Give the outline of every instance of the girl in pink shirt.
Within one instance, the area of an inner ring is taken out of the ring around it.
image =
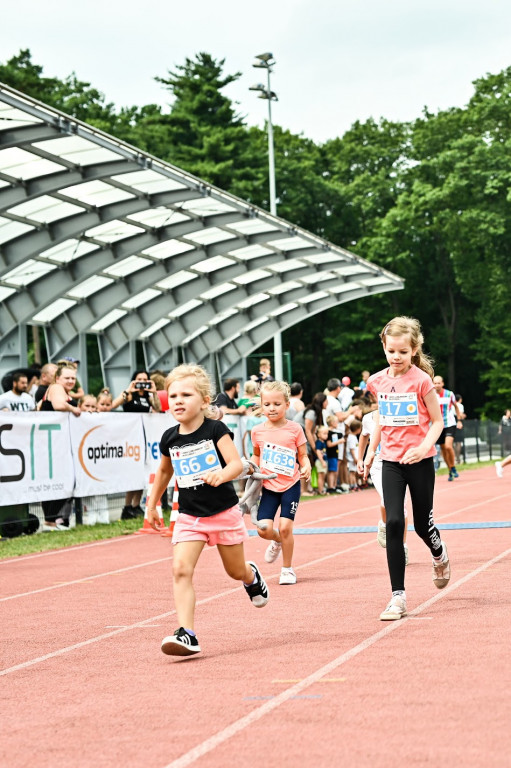
[[[433,581],[437,588],[446,587],[450,577],[450,567],[446,545],[442,541],[433,519],[433,500],[435,476],[433,460],[436,451],[435,443],[443,428],[443,421],[435,389],[432,380],[434,372],[431,361],[422,350],[424,340],[418,320],[406,317],[396,317],[387,324],[380,335],[389,367],[371,376],[366,387],[377,398],[378,408],[375,418],[376,424],[364,464],[364,474],[366,478],[372,464],[377,446],[381,440],[382,479],[384,502],[387,514],[386,535],[387,560],[393,596],[380,617],[381,620],[395,620],[406,616],[405,569],[405,555],[403,547],[404,519],[404,500],[407,486],[411,496],[415,530],[431,551],[433,562]]]
[[[294,546],[293,525],[300,497],[300,480],[309,481],[311,468],[306,449],[307,440],[301,426],[297,423],[286,419],[285,414],[289,406],[290,390],[288,383],[277,381],[266,381],[261,384],[261,403],[262,413],[268,420],[252,429],[253,459],[259,466],[277,474],[275,478],[263,481],[262,496],[258,511],[258,535],[270,542],[265,554],[265,560],[270,563],[274,562],[282,550],[283,562],[279,584],[296,584],[296,575],[292,567],[292,559]],[[279,528],[274,527],[275,516],[280,506]]]

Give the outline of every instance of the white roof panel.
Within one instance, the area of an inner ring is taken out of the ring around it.
[[[135,195],[126,191],[105,183],[99,180],[95,180],[68,187],[65,187],[61,190],[62,194],[90,205],[99,206],[105,205],[124,200],[132,199]]]
[[[176,318],[186,314],[201,305],[201,300],[193,299],[175,308],[168,316],[172,318]]]
[[[96,244],[81,240],[73,239],[69,239],[58,245],[41,252],[39,256],[61,263],[67,263],[99,248]]]
[[[0,244],[7,242],[19,236],[28,231],[33,229],[33,227],[27,224],[0,217]]]
[[[164,290],[171,290],[192,280],[197,279],[197,275],[193,273],[185,271],[181,271],[170,275],[157,283],[156,286]]]
[[[124,277],[129,275],[151,265],[153,263],[151,260],[142,258],[138,256],[131,256],[107,267],[102,271],[105,273],[117,277]]]
[[[16,128],[41,123],[41,120],[29,114],[21,109],[17,109],[4,103],[0,103],[0,130],[13,130]]]
[[[182,240],[171,239],[145,249],[141,253],[149,255],[155,258],[163,260],[175,255],[194,250],[195,246],[191,244],[181,241]]]
[[[47,195],[44,195],[11,208],[8,212],[14,215],[41,223],[49,223],[82,212],[83,208],[57,199]]]
[[[55,266],[41,261],[30,259],[25,262],[3,276],[4,281],[16,286],[25,286],[50,272],[56,268]]]
[[[37,156],[23,149],[16,147],[12,147],[6,149],[0,150],[0,171],[8,175],[24,180],[57,172],[62,170],[62,166],[49,160]]]
[[[123,317],[127,314],[126,310],[118,309],[114,309],[95,323],[91,328],[91,331],[98,332],[104,330],[115,322]]]
[[[189,217],[171,208],[159,207],[142,211],[129,215],[127,218],[135,222],[139,222],[147,226],[156,227],[162,227],[178,223],[182,221],[189,220]]]
[[[35,143],[34,147],[50,154],[56,155],[78,166],[82,166],[118,160],[118,154],[114,151],[107,149],[79,136],[69,136]]]
[[[110,243],[135,235],[144,231],[143,229],[134,225],[118,220],[114,220],[85,231],[85,235],[101,242]]]
[[[130,186],[138,191],[150,194],[185,189],[186,185],[165,176],[152,170],[142,170],[129,173],[111,176],[113,180],[126,186]]]
[[[68,291],[68,295],[74,298],[80,299],[84,299],[99,291],[113,282],[113,279],[99,275],[87,279],[78,285],[69,290]]]
[[[161,292],[153,289],[147,289],[133,296],[129,299],[123,302],[123,307],[130,309],[134,309],[161,295]]]
[[[198,244],[203,245],[211,244],[226,241],[231,239],[235,239],[235,235],[231,233],[215,227],[199,229],[186,235],[187,239]]]
[[[161,318],[142,332],[139,337],[142,339],[148,338],[162,328],[170,324],[171,321],[167,318]]]
[[[64,313],[76,304],[76,301],[65,298],[59,298],[50,305],[33,316],[34,323],[45,323],[50,322]]]

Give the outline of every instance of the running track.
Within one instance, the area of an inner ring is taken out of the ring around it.
[[[445,531],[453,570],[450,587],[440,592],[433,587],[428,551],[412,531],[409,535],[410,564],[407,569],[408,619],[384,624],[377,619],[390,594],[384,552],[375,541],[377,498],[374,491],[305,502],[300,506],[295,554],[296,586],[278,586],[279,563],[264,564],[265,543],[253,536],[247,544],[247,556],[260,563],[270,589],[270,603],[263,609],[254,609],[241,588],[224,574],[216,550],[205,550],[196,575],[197,607],[196,629],[204,653],[193,659],[174,659],[160,654],[160,639],[176,627],[171,592],[171,544],[158,536],[133,536],[0,562],[0,605],[2,621],[0,764],[9,768],[68,766],[72,768],[176,768],[180,767],[295,768],[302,766],[373,768],[392,766],[508,767],[510,763],[511,671],[509,644],[511,625],[511,534],[510,521],[511,472],[499,481],[492,467],[464,472],[454,484],[437,477],[435,521],[451,528]]]

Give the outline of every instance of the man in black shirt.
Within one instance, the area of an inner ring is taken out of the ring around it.
[[[238,379],[232,378],[224,380],[224,391],[218,395],[213,404],[221,409],[224,414],[244,415],[246,412],[246,407],[243,405],[239,407],[235,399],[235,398],[239,396],[240,390],[240,384]]]

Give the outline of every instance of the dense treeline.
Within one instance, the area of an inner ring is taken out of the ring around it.
[[[292,352],[294,378],[302,381],[308,394],[322,388],[329,375],[348,375],[357,380],[362,369],[376,370],[384,364],[377,332],[394,313],[416,315],[423,324],[427,347],[449,387],[463,394],[469,414],[497,417],[511,404],[511,331],[508,292],[511,269],[511,68],[475,81],[473,95],[466,107],[431,113],[427,111],[413,123],[394,123],[386,120],[357,122],[342,136],[320,145],[276,126],[274,131],[279,215],[406,278],[406,289],[338,306],[284,332],[284,348]],[[264,130],[246,125],[222,89],[240,76],[223,73],[224,63],[202,52],[157,80],[169,93],[169,109],[151,105],[116,108],[104,95],[72,74],[64,80],[46,77],[27,49],[0,66],[0,81],[143,149],[259,206],[269,209],[268,190],[267,138]]]

